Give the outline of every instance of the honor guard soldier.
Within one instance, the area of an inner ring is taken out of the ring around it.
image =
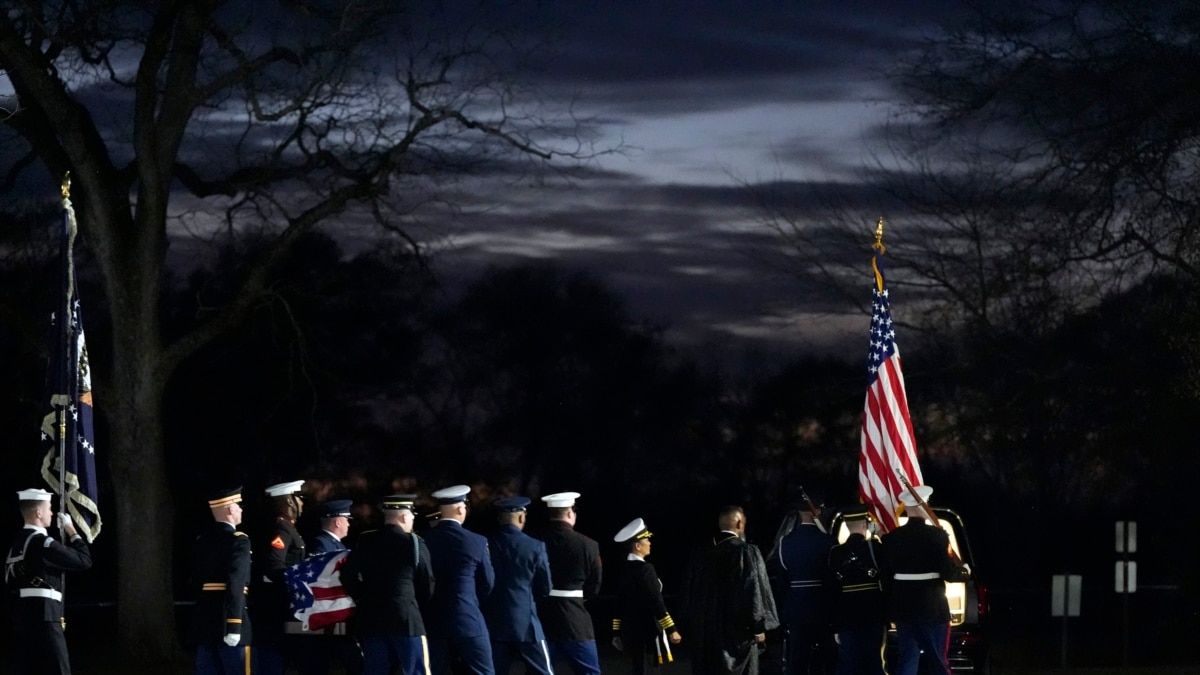
[[[927,486],[914,486],[911,491],[906,489],[899,496],[909,517],[907,523],[882,536],[883,548],[893,579],[888,602],[888,617],[896,626],[899,650],[895,675],[916,675],[922,651],[937,660],[937,672],[949,675],[947,653],[951,615],[946,597],[945,581],[965,581],[971,571],[951,554],[948,533],[926,521],[936,517],[926,511],[927,501],[934,489]]]
[[[651,534],[642,518],[637,518],[620,530],[614,537],[614,541],[627,547],[627,558],[618,566],[617,614],[613,621],[613,645],[631,659],[633,675],[644,675],[646,668],[646,657],[653,652],[656,666],[673,660],[670,645],[681,643],[681,637],[665,605],[662,595],[662,584],[652,564],[645,561],[651,550]]]
[[[523,533],[530,499],[518,495],[497,500],[494,505],[501,528],[490,540],[490,550],[496,578],[495,588],[484,603],[484,613],[491,641],[494,669],[497,674],[508,674],[514,651],[525,662],[527,672],[553,675],[545,637],[537,611],[536,600],[545,597],[551,590],[550,567],[544,543]]]
[[[440,518],[426,537],[430,550],[436,584],[429,612],[430,658],[432,675],[444,675],[449,666],[452,653],[459,656],[473,675],[493,675],[493,661],[488,630],[481,609],[481,603],[492,591],[495,580],[486,538],[463,528],[467,510],[466,498],[471,488],[465,485],[457,485],[434,492],[432,496],[438,501]]]
[[[429,672],[429,647],[420,607],[431,600],[434,584],[429,547],[412,531],[415,517],[414,494],[397,494],[385,498],[381,505],[385,522],[381,529],[363,532],[341,568],[342,583],[356,603],[356,630],[363,648],[364,664],[363,675],[388,675],[395,669],[404,674]]]
[[[69,675],[70,667],[64,632],[63,593],[65,572],[88,570],[93,562],[88,547],[77,531],[69,514],[59,513],[58,522],[65,544],[49,536],[47,529],[53,523],[53,512],[50,501],[52,493],[39,489],[26,489],[17,493],[24,526],[7,554],[5,570],[5,584],[8,595],[15,640],[12,646],[14,674],[19,675],[30,673],[53,673]]]
[[[547,597],[540,602],[539,610],[553,659],[567,660],[575,675],[596,675],[600,672],[594,627],[584,601],[599,595],[602,578],[601,559],[597,542],[575,531],[576,518],[575,503],[580,496],[578,492],[562,492],[541,497],[548,508],[550,523],[544,539],[550,564],[553,587]]]
[[[341,663],[343,675],[360,675],[363,665],[362,651],[353,636],[349,635],[346,621],[319,630],[312,640],[306,643],[307,667],[301,671],[302,675],[328,675],[330,671],[330,661],[335,660]],[[321,524],[321,531],[306,541],[306,554],[310,556],[349,550],[342,541],[349,532],[353,501],[347,498],[320,503],[315,509]]]
[[[200,595],[195,605],[191,630],[191,642],[196,646],[195,665],[197,675],[238,675],[251,672],[251,626],[247,612],[247,592],[251,574],[251,545],[248,537],[236,529],[242,520],[241,492],[240,488],[219,490],[210,495],[208,503],[214,522],[196,538],[194,547],[193,572],[195,582],[199,585]]]
[[[316,509],[322,529],[307,544],[307,555],[347,550],[346,546],[342,541],[349,532],[353,501],[348,499],[329,501],[319,505]]]
[[[838,638],[838,654],[836,675],[884,675],[883,657],[887,628],[883,583],[887,575],[884,556],[880,543],[869,529],[872,523],[867,504],[858,504],[842,511],[842,517],[849,533],[845,542],[832,548],[829,555],[829,568],[834,578],[836,592],[833,610],[833,625]]]
[[[307,643],[298,641],[307,637],[299,635],[301,624],[295,620],[290,608],[289,595],[284,575],[285,569],[302,561],[306,556],[305,542],[294,527],[303,510],[303,499],[299,493],[304,481],[296,480],[272,485],[265,490],[265,495],[272,501],[273,519],[265,530],[255,538],[255,545],[252,613],[254,617],[257,636],[256,650],[259,673],[263,675],[282,675],[289,660],[299,666],[307,661],[303,658]]]
[[[819,527],[814,508],[806,498],[793,503],[796,519],[794,527],[780,539],[776,553],[778,559],[770,562],[780,568],[779,611],[781,623],[786,627],[786,675],[816,675],[825,673],[822,655],[829,633],[832,581],[828,566],[829,553],[834,543],[833,538]]]

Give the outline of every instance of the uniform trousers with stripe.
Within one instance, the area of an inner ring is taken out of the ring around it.
[[[362,644],[364,664],[363,675],[388,675],[398,668],[403,675],[416,674],[424,674],[429,672],[429,647],[425,636],[375,636],[362,639]]]
[[[877,625],[857,626],[850,628],[844,628],[838,632],[838,655],[836,675],[884,675],[884,653],[887,628],[886,624],[881,623]]]
[[[599,659],[595,639],[585,641],[553,641],[549,643],[552,662],[566,661],[574,675],[599,675],[600,671]]]
[[[526,673],[536,673],[540,675],[553,675],[549,650],[546,640],[534,642],[514,642],[492,641],[491,646],[493,658],[494,670],[497,675],[506,675],[509,671],[514,653],[526,664]]]
[[[913,621],[915,622],[896,622],[898,642],[898,661],[893,675],[917,675],[922,653],[934,661],[934,672],[947,675],[951,674],[947,661],[947,655],[950,631],[949,623],[937,621],[933,622]]]
[[[450,666],[452,653],[460,658],[470,675],[494,675],[493,658],[490,639],[486,635],[471,637],[434,638],[429,639],[431,671],[433,675],[445,675]]]

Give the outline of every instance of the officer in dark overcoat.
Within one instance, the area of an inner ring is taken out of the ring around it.
[[[271,485],[264,491],[273,509],[273,517],[264,530],[255,535],[251,609],[256,629],[257,675],[282,675],[290,662],[300,670],[308,666],[309,636],[300,635],[300,622],[295,619],[290,609],[289,595],[284,575],[287,568],[301,562],[306,556],[306,545],[295,526],[303,510],[303,499],[299,493],[305,480],[296,480]]]
[[[214,521],[195,539],[193,557],[193,582],[198,586],[199,596],[195,604],[189,642],[196,647],[195,664],[197,675],[232,675],[250,672],[252,631],[247,609],[247,595],[251,572],[251,545],[248,536],[235,528],[242,522],[241,492],[239,488],[218,490],[211,494],[208,503]]]
[[[494,666],[488,629],[481,610],[482,603],[492,591],[495,579],[486,538],[463,527],[467,512],[466,498],[470,490],[469,486],[457,485],[434,492],[432,496],[439,502],[439,520],[426,536],[437,582],[427,616],[430,641],[431,674],[444,675],[449,666],[451,655],[458,655],[472,675],[492,675]]]
[[[63,609],[64,576],[66,572],[88,570],[92,564],[89,548],[77,531],[69,514],[59,514],[59,523],[65,544],[49,535],[47,529],[53,522],[50,492],[39,489],[26,489],[17,493],[24,526],[7,554],[5,570],[5,586],[10,598],[10,614],[15,638],[12,649],[14,673],[20,675],[27,673],[55,673],[69,675],[70,667],[64,632]]]
[[[636,518],[620,530],[614,537],[614,541],[625,546],[627,553],[626,558],[617,565],[616,615],[613,621],[613,645],[630,659],[633,675],[645,675],[647,656],[653,656],[655,666],[671,662],[673,658],[671,646],[681,643],[681,636],[665,605],[662,594],[662,584],[652,564],[644,560],[651,553],[651,535],[642,518]]]
[[[548,507],[549,528],[543,537],[550,563],[552,582],[552,590],[539,604],[539,612],[550,648],[552,660],[565,660],[576,675],[599,675],[600,669],[593,623],[584,602],[599,595],[602,580],[601,559],[597,542],[575,531],[574,527],[576,520],[575,502],[581,495],[576,492],[562,492],[541,497]]]
[[[829,554],[829,567],[834,579],[836,593],[833,602],[833,626],[838,638],[837,675],[884,675],[883,654],[886,640],[887,624],[883,581],[890,579],[881,545],[870,530],[871,520],[868,504],[859,504],[843,510],[842,517],[848,531],[848,536],[844,543],[833,547]]]
[[[363,675],[387,675],[398,668],[401,673],[425,673],[429,670],[427,633],[419,605],[429,602],[435,589],[429,548],[418,535],[412,532],[415,515],[414,494],[396,494],[385,498],[381,505],[384,516],[384,527],[362,533],[341,568],[341,581],[356,603],[355,626],[362,644],[364,660]]]
[[[496,579],[495,587],[484,603],[483,608],[491,642],[494,669],[497,674],[508,674],[514,652],[525,663],[527,672],[551,675],[552,671],[546,639],[537,611],[536,600],[547,596],[551,588],[550,567],[544,543],[523,533],[530,498],[519,496],[501,498],[493,504],[501,528],[490,539],[489,546]]]
[[[907,523],[882,536],[883,547],[893,580],[888,601],[888,617],[896,626],[899,650],[894,675],[913,675],[917,673],[922,651],[936,659],[939,672],[951,673],[946,659],[951,619],[944,581],[966,581],[971,569],[951,554],[948,533],[932,525],[930,516],[920,504],[926,503],[933,490],[927,486],[915,486],[911,491],[906,489],[899,495],[908,515]]]

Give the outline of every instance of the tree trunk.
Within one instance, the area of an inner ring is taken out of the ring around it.
[[[110,400],[99,403],[105,407],[111,428],[109,465],[115,492],[118,551],[118,644],[121,662],[139,670],[153,669],[162,672],[185,660],[177,638],[173,599],[172,566],[174,511],[168,479],[162,417],[162,401],[166,377],[156,318],[123,311],[115,304],[112,319],[114,342]]]

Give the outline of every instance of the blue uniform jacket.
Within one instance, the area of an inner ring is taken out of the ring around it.
[[[492,561],[495,569],[496,587],[484,603],[484,613],[492,641],[526,643],[543,641],[544,636],[535,601],[547,595],[551,588],[550,567],[544,543],[525,534],[514,525],[505,524],[491,540]]]
[[[823,623],[829,621],[831,607],[832,577],[827,564],[829,553],[835,542],[830,535],[820,531],[816,525],[798,523],[791,532],[784,536],[779,545],[779,557],[783,572],[780,579],[779,595],[783,605],[780,618],[786,623]]]
[[[443,519],[424,537],[430,551],[436,583],[427,621],[428,636],[440,638],[488,636],[487,626],[481,610],[481,601],[491,593],[495,580],[486,538],[466,529],[455,519]]]
[[[321,531],[312,538],[307,544],[307,555],[311,556],[323,553],[333,552],[347,550],[347,547],[338,539],[327,531]]]

